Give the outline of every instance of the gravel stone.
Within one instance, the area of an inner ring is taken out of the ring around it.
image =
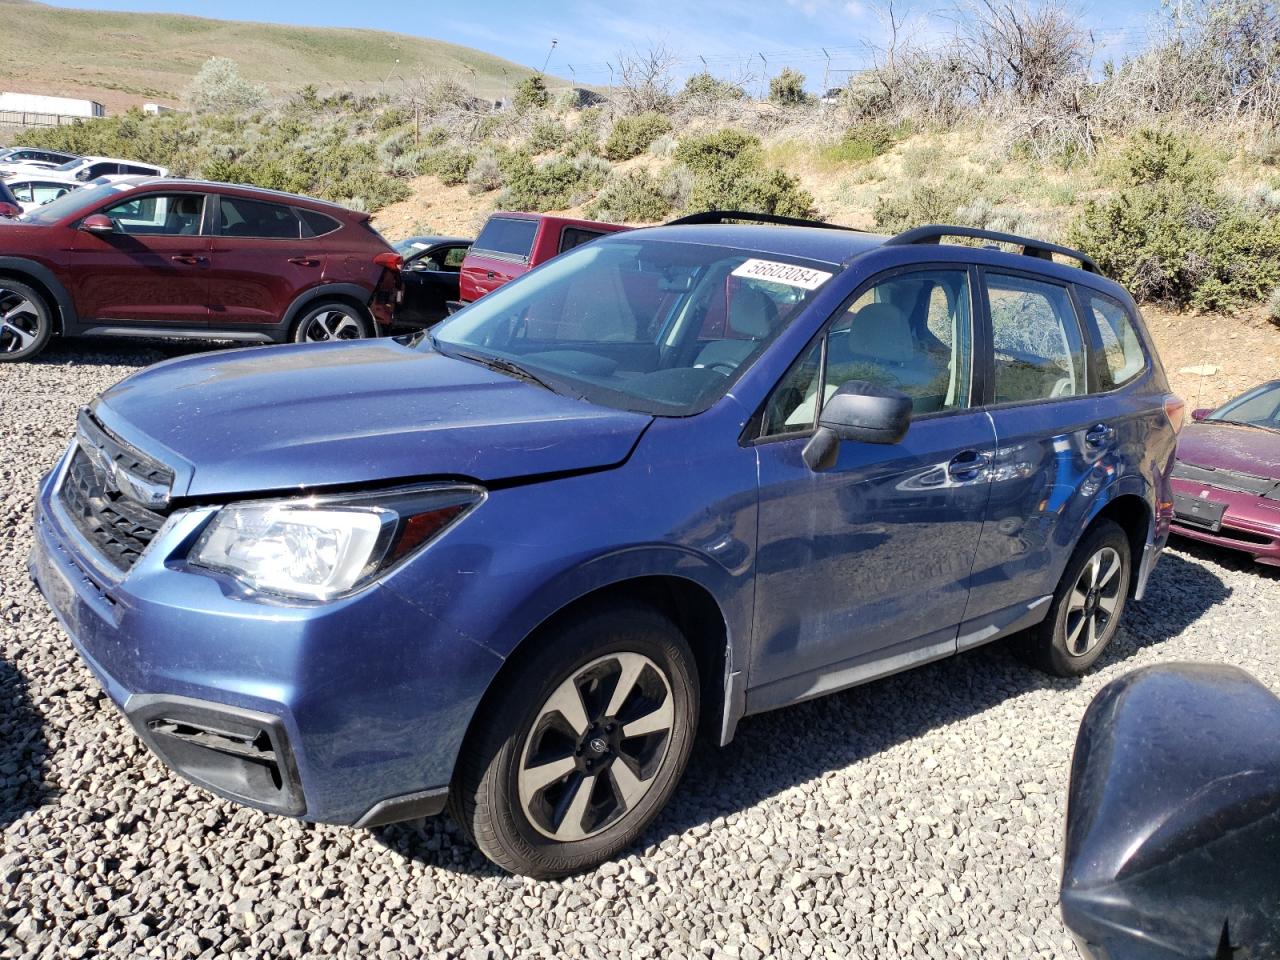
[[[1191,660],[1234,663],[1280,691],[1280,577],[1239,557],[1180,542],[1164,554],[1144,603],[1131,607],[1120,633],[1095,670],[1078,682],[1049,678],[1026,667],[1001,643],[830,697],[745,720],[728,749],[699,746],[672,802],[633,852],[586,875],[551,884],[504,876],[486,862],[447,817],[364,831],[275,818],[214,798],[170,773],[136,739],[82,663],[26,576],[34,488],[70,440],[76,409],[118,379],[183,347],[83,342],[53,345],[36,363],[0,366],[0,481],[6,494],[0,508],[0,957],[406,957],[873,957],[1074,957],[1056,907],[1068,765],[1079,719],[1101,686],[1140,665]]]

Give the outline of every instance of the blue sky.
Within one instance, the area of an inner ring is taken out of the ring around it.
[[[808,75],[810,88],[818,89],[830,56],[831,86],[843,82],[845,72],[868,64],[867,45],[883,38],[884,28],[874,0],[643,0],[629,4],[589,0],[560,0],[553,4],[514,0],[473,0],[469,2],[354,4],[346,0],[223,0],[215,6],[217,17],[316,26],[369,27],[430,37],[479,48],[534,68],[541,67],[555,38],[547,71],[585,83],[606,83],[619,51],[660,42],[681,58],[675,70],[682,75],[701,70],[703,57],[714,73],[733,76],[748,72],[756,78],[790,64]],[[1142,40],[1146,28],[1159,10],[1159,0],[1089,0],[1075,6],[1104,55],[1119,56]],[[54,0],[56,6],[210,15],[211,4],[194,0]],[[896,0],[919,36],[941,35],[953,28],[948,0]]]

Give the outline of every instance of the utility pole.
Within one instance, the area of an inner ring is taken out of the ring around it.
[[[387,75],[384,79],[384,86],[388,83],[391,76],[396,72],[400,62],[399,58],[396,58],[392,66],[389,70]]]
[[[827,95],[831,59],[830,55],[824,48],[820,48],[826,58],[821,95],[824,99]]]
[[[761,86],[761,100],[767,99],[768,73],[768,68],[767,59],[763,53],[759,51],[758,55],[764,65],[764,69]]]
[[[546,56],[540,75],[545,75],[548,63],[551,55],[557,45],[558,41],[556,38],[552,38],[550,47]]]

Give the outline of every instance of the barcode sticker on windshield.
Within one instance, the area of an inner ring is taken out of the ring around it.
[[[748,259],[731,272],[734,276],[771,282],[813,290],[830,278],[832,274],[828,272],[780,262],[757,259]]]

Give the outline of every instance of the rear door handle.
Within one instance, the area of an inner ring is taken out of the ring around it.
[[[1093,447],[1101,447],[1110,444],[1114,439],[1116,434],[1115,429],[1105,424],[1097,424],[1088,430],[1085,434],[1085,441],[1088,446]]]
[[[191,265],[195,265],[207,262],[207,258],[199,255],[194,255],[184,254],[172,256],[171,260],[175,262]]]
[[[978,478],[986,469],[990,462],[990,457],[986,454],[973,450],[966,450],[956,455],[948,464],[948,474],[953,481],[968,481]]]
[[[317,266],[320,262],[318,258],[301,256],[299,257],[293,257],[288,259],[288,262],[296,265],[305,266]]]

